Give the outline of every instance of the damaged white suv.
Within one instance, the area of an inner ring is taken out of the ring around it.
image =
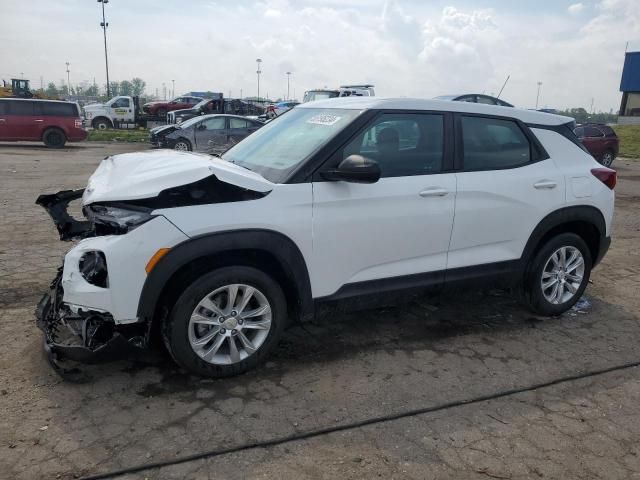
[[[591,271],[609,248],[616,173],[596,163],[573,134],[571,118],[498,106],[416,99],[344,98],[299,105],[218,157],[171,151],[132,153],[105,158],[84,189],[40,196],[37,203],[48,209],[63,239],[81,239],[65,256],[63,267],[37,309],[38,324],[44,332],[46,348],[55,366],[65,359],[90,361],[109,357],[122,348],[144,348],[157,331],[178,364],[197,374],[216,377],[238,374],[255,366],[270,353],[288,323],[313,318],[322,306],[357,306],[418,289],[470,281],[509,286],[534,312],[558,316],[581,298]],[[66,212],[69,201],[81,197],[86,220],[76,221]]]

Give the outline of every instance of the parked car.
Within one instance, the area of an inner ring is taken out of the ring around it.
[[[509,287],[534,313],[557,316],[571,308],[586,290],[592,268],[603,258],[610,244],[616,172],[600,165],[585,151],[571,129],[574,119],[524,110],[458,102],[360,97],[326,100],[301,105],[270,122],[218,158],[181,152],[139,152],[107,157],[91,177],[85,190],[41,196],[37,201],[49,211],[63,239],[84,238],[67,253],[62,268],[38,307],[38,323],[44,332],[46,349],[60,358],[91,358],[119,344],[135,348],[149,344],[150,332],[160,331],[173,358],[186,369],[203,376],[220,377],[242,373],[263,361],[278,342],[288,324],[313,318],[323,308],[369,307],[405,292],[470,282]],[[72,220],[65,211],[69,200],[81,197],[87,222]],[[61,344],[62,335],[76,340]]]
[[[267,106],[266,110],[266,114],[267,118],[274,118],[289,110],[299,104],[299,102],[291,101],[286,102],[280,102]]]
[[[145,113],[152,116],[165,117],[168,112],[181,109],[187,109],[193,107],[202,101],[202,97],[185,96],[178,97],[170,101],[156,101],[145,103],[142,108]]]
[[[48,148],[62,148],[67,141],[71,142],[85,140],[87,136],[80,114],[80,108],[76,103],[59,101],[32,99],[0,98],[0,141],[43,141]]]
[[[306,91],[303,98],[303,103],[331,98],[358,96],[375,96],[374,85],[368,84],[359,84],[357,85],[343,85],[336,89],[331,89],[323,88]]]
[[[170,148],[185,151],[195,151],[218,154],[222,153],[261,127],[264,123],[239,116],[222,114],[205,115],[192,118],[180,124],[161,126],[150,130],[150,142],[154,148]]]
[[[176,110],[167,113],[167,124],[179,124],[191,118],[202,115],[220,113],[224,113],[224,99],[201,99],[201,101],[191,108]]]
[[[589,123],[590,124],[578,124],[574,130],[574,133],[584,145],[590,154],[599,162],[606,167],[610,167],[613,161],[617,156],[619,152],[619,140],[614,130],[610,127],[606,125]]]
[[[477,103],[491,105],[495,105],[509,107],[514,107],[513,105],[505,101],[492,96],[481,94],[465,94],[461,95],[445,95],[436,97],[433,99],[442,100],[457,101],[464,102]]]

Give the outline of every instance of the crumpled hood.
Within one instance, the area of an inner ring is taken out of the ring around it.
[[[213,174],[221,181],[257,192],[269,192],[275,185],[258,174],[210,155],[168,150],[153,151],[122,154],[108,157],[104,159],[90,178],[82,198],[82,203],[86,205],[97,202],[135,200],[154,197],[167,188],[190,184]]]

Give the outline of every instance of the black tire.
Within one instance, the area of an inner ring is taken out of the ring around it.
[[[601,164],[606,167],[610,167],[612,165],[613,161],[615,158],[614,152],[609,150],[605,152],[604,152],[600,160]]]
[[[183,151],[191,151],[193,150],[191,142],[187,139],[180,137],[181,138],[177,139],[173,146],[174,150]]]
[[[156,116],[160,118],[166,118],[167,112],[167,110],[163,108],[159,108],[156,112]]]
[[[49,148],[63,148],[67,140],[65,135],[63,131],[56,128],[51,128],[53,129],[46,130],[43,135],[43,141],[45,145]]]
[[[98,118],[93,121],[92,124],[93,127],[98,130],[105,130],[111,128],[112,126],[111,122],[108,119],[104,118]]]
[[[241,374],[259,365],[277,344],[287,323],[287,308],[285,298],[281,288],[275,280],[263,272],[252,267],[236,266],[225,267],[203,275],[188,286],[178,299],[166,320],[163,330],[165,345],[176,362],[189,371],[204,377],[221,378]],[[219,364],[209,363],[195,353],[189,340],[189,321],[198,303],[210,293],[226,285],[240,283],[249,285],[257,289],[266,297],[271,309],[271,326],[266,338],[256,351],[237,363],[227,364]]]
[[[546,243],[530,261],[524,284],[523,300],[528,308],[535,313],[547,316],[557,316],[568,310],[581,298],[588,283],[592,266],[592,257],[588,246],[581,237],[573,233],[564,233],[552,238]],[[581,283],[571,297],[560,303],[552,303],[545,296],[542,286],[542,277],[545,267],[553,254],[563,247],[573,247],[579,250],[582,256],[584,264],[584,271]]]

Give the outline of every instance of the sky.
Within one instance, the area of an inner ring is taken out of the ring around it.
[[[630,50],[640,50],[640,0],[429,0],[233,0],[204,1],[110,0],[106,6],[110,80],[123,80],[141,76],[147,83],[147,92],[163,94],[163,82],[169,91],[174,79],[176,96],[191,91],[216,91],[236,97],[257,95],[256,59],[261,58],[260,94],[274,98],[287,96],[287,71],[291,71],[290,96],[300,98],[307,89],[365,82],[376,85],[376,95],[426,97],[463,93],[498,94],[506,78],[511,76],[500,97],[525,109],[535,106],[538,85],[541,81],[539,105],[552,108],[583,107],[597,111],[618,110],[620,102],[619,84],[627,41]],[[94,0],[0,0],[0,78],[8,79],[23,74],[37,89],[41,82],[67,83],[65,62],[69,62],[71,84],[89,81],[105,85],[104,47],[101,27],[101,4]]]

